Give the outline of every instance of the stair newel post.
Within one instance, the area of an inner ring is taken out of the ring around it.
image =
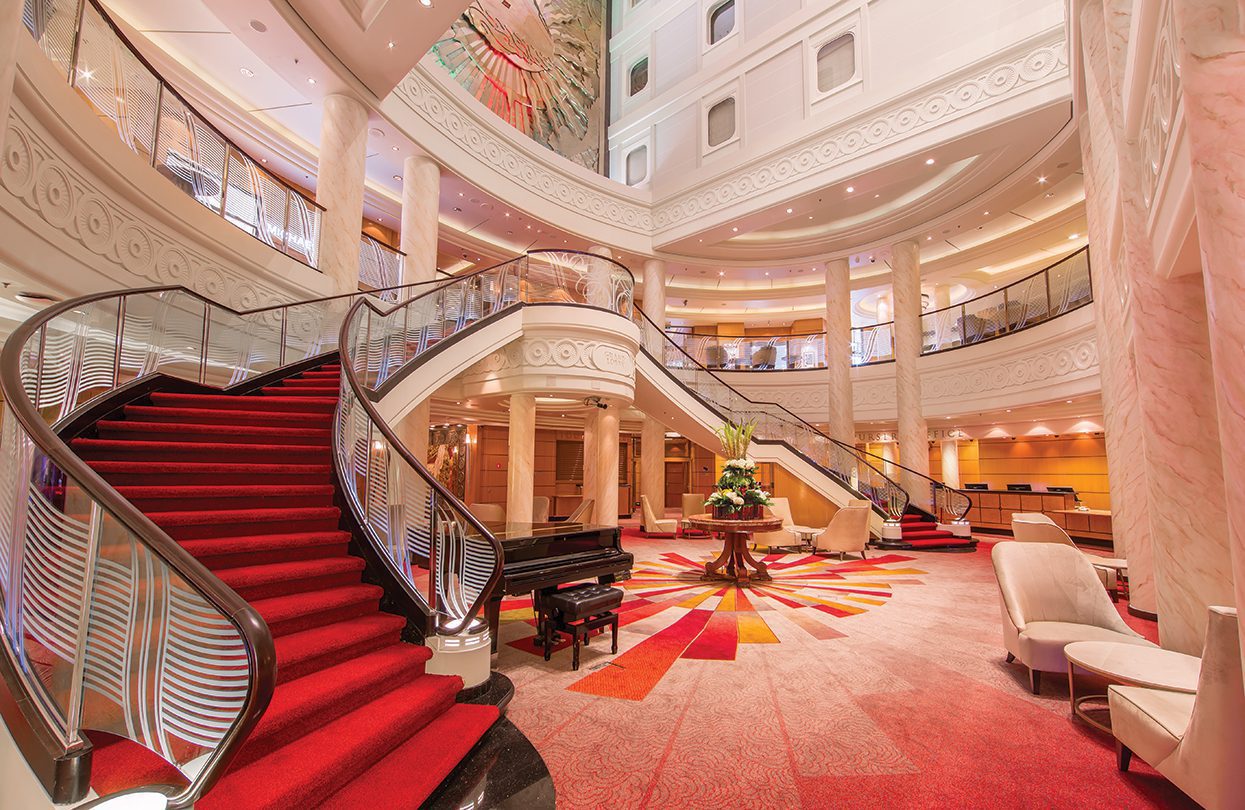
[[[286,351],[288,320],[288,307],[283,307],[280,311],[280,331],[279,360],[278,365],[283,368],[286,364]]]
[[[76,643],[66,720],[66,738],[71,748],[78,748],[81,743],[79,732],[81,726],[82,706],[84,695],[85,659],[92,609],[92,599],[96,568],[103,525],[103,510],[100,504],[93,500],[90,509],[82,593],[75,639]]]
[[[126,307],[128,296],[122,295],[118,300],[117,324],[115,338],[113,365],[113,386],[118,387],[121,383],[120,378],[126,314]]]
[[[440,545],[441,533],[440,528],[438,494],[433,486],[430,490],[429,527],[429,558],[428,562],[429,576],[429,587],[428,602],[433,624],[434,633],[439,631],[440,622],[438,617],[439,611],[441,552]]]
[[[210,304],[206,300],[203,305],[203,323],[201,337],[199,380],[199,384],[205,384],[207,375],[208,348],[210,336],[210,331],[211,311]]]

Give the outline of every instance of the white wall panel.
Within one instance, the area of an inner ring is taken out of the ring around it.
[[[806,72],[802,70],[803,46],[797,42],[768,61],[745,73],[743,98],[747,100],[741,109],[746,149],[755,149],[760,144],[784,141],[786,133],[803,118],[805,93],[803,86]]]
[[[698,6],[690,6],[675,17],[657,28],[654,40],[654,54],[649,66],[655,93],[662,94],[697,71],[699,52],[699,31]]]

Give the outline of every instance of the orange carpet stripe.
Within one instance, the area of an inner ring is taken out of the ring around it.
[[[716,595],[714,591],[709,590],[691,597],[678,603],[677,607],[693,609],[698,607],[706,600],[712,596]]]
[[[727,589],[722,599],[717,608],[720,611],[735,611],[737,588],[732,587]]]
[[[850,601],[868,605],[877,606],[883,605],[887,602],[882,599],[870,598],[862,596],[849,595],[842,598],[846,601]]]
[[[688,646],[702,631],[713,613],[706,610],[692,610],[675,623],[613,659],[610,663],[573,684],[567,689],[581,693],[638,701],[644,699]]]
[[[680,657],[684,659],[705,660],[735,660],[738,643],[738,629],[736,615],[733,611],[715,611],[700,634],[687,648]]]
[[[762,617],[754,613],[736,613],[738,624],[738,639],[740,644],[758,644],[779,643],[779,640],[772,630]]]
[[[787,618],[815,639],[822,640],[830,640],[845,637],[844,633],[838,631],[818,620],[808,613],[800,611],[787,614]]]

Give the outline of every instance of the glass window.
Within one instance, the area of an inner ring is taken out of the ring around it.
[[[714,104],[708,112],[708,145],[712,147],[717,146],[729,140],[734,136],[736,129],[736,102],[734,97],[729,97]]]
[[[629,153],[626,158],[626,167],[625,172],[627,185],[635,186],[643,182],[647,176],[647,146],[640,146]]]
[[[710,45],[719,42],[733,31],[735,24],[735,0],[727,0],[712,9],[709,15],[709,39]]]
[[[633,65],[629,74],[629,95],[634,96],[645,88],[648,83],[648,73],[649,59],[645,57]]]
[[[855,60],[854,37],[851,33],[840,36],[823,45],[817,52],[817,87],[820,92],[827,92],[851,80],[855,74]]]

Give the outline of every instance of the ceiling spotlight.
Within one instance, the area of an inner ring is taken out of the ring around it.
[[[1039,176],[1038,180],[1039,184],[1044,184],[1048,181],[1047,180],[1046,176],[1042,175],[1044,176]]]
[[[395,145],[395,146],[390,147],[393,152],[398,152],[400,147]]]
[[[505,212],[504,215],[506,217],[510,217],[510,212]]]
[[[719,275],[720,277],[724,277],[725,275],[725,271],[719,271]]]
[[[240,73],[244,76],[248,78],[254,77],[255,74],[253,70],[245,67],[240,68]]]
[[[732,232],[738,232],[738,227],[732,227]]]
[[[793,209],[791,208],[787,208],[786,211],[787,214],[791,214],[793,213]]]
[[[988,211],[984,211],[983,214],[983,216],[989,216],[990,214],[990,212]]]
[[[396,174],[392,176],[392,179],[396,181],[401,181],[402,177]]]
[[[261,158],[261,163],[267,164],[266,163],[268,162],[267,158]]]
[[[1077,233],[1073,233],[1067,238],[1070,240],[1074,240],[1078,239],[1080,235]]]
[[[814,219],[815,218],[811,215],[809,215],[808,218],[810,221]]]
[[[854,188],[853,186],[849,186],[845,189],[847,193],[853,193],[855,189]]]
[[[308,77],[306,82],[310,85],[315,85],[317,80],[313,77]]]
[[[927,241],[932,241],[932,236],[927,236]]]
[[[387,48],[389,49],[393,49],[395,47],[395,43],[393,41],[389,41],[387,44]]]
[[[419,0],[420,4],[425,7],[431,7],[432,4],[432,0]]]
[[[932,158],[928,158],[925,162],[926,165],[934,165],[936,159]]]

